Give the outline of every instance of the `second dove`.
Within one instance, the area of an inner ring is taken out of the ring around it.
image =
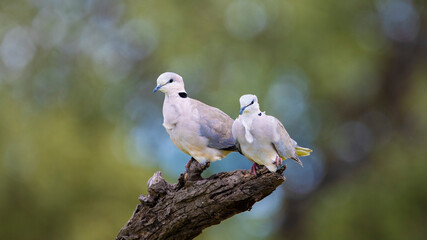
[[[242,154],[244,154],[248,159],[254,163],[251,170],[255,175],[259,164],[267,167],[269,171],[273,172],[277,171],[277,167],[282,165],[282,159],[290,158],[302,165],[301,161],[299,160],[298,156],[306,156],[311,154],[312,150],[298,146],[296,141],[291,139],[285,128],[279,120],[274,117],[261,112],[259,106],[257,96],[249,94],[241,96],[240,101],[241,110],[238,117],[234,122],[232,128],[232,133],[236,142],[236,146]]]

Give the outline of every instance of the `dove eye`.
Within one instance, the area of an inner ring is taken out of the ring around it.
[[[252,103],[251,101],[250,105],[254,104],[254,100],[252,100]]]
[[[170,78],[169,83],[172,83],[173,81],[173,79],[171,79]]]

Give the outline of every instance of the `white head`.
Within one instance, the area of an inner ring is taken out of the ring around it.
[[[242,113],[259,113],[260,111],[257,96],[251,94],[247,94],[240,97],[240,108],[241,106],[240,113],[239,112],[240,116]]]
[[[157,86],[154,88],[153,93],[160,91],[166,94],[172,94],[177,93],[177,94],[181,92],[185,93],[184,83],[183,78],[179,75],[175,73],[171,72],[166,72],[162,74],[157,78]]]

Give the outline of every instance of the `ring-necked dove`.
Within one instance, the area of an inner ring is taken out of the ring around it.
[[[238,117],[234,122],[232,128],[232,133],[236,142],[236,146],[242,154],[254,163],[250,170],[256,175],[257,165],[265,165],[271,172],[275,172],[278,166],[282,164],[282,159],[290,158],[296,161],[302,166],[302,164],[298,157],[310,155],[311,149],[301,147],[291,138],[282,124],[279,120],[260,111],[257,96],[248,94],[241,97],[240,102],[241,109]]]
[[[164,120],[163,125],[175,146],[185,153],[191,156],[201,164],[216,161],[223,158],[232,151],[237,151],[234,139],[231,132],[233,121],[227,114],[216,108],[205,104],[197,100],[189,98],[184,88],[183,78],[178,74],[170,72],[165,72],[158,77],[157,81],[157,85],[153,92],[160,91],[166,94],[163,105],[163,112]],[[191,158],[186,167],[191,162]]]

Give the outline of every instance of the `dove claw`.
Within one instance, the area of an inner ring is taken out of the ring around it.
[[[276,157],[276,167],[280,167],[279,166],[281,167],[283,165],[283,161],[281,157],[277,156]]]
[[[258,164],[254,163],[251,168],[250,171],[252,173],[256,176],[257,176],[256,170],[258,170]]]

